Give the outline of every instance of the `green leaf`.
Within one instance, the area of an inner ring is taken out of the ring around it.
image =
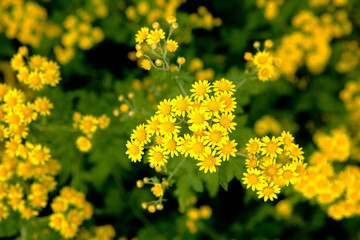
[[[3,238],[7,238],[12,237],[18,234],[19,233],[20,225],[20,218],[17,213],[16,215],[14,212],[10,212],[9,217],[0,221],[0,237]]]

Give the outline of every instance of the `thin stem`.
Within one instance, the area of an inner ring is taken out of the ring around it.
[[[28,238],[28,236],[27,232],[28,234],[28,230],[30,223],[29,225],[30,221],[28,219],[25,224],[22,226],[21,231],[21,239],[23,240],[27,240]]]
[[[175,79],[181,91],[184,96],[188,96],[188,95],[185,90],[181,84],[178,80],[178,76],[176,76]]]
[[[178,164],[174,170],[169,176],[167,180],[168,181],[170,181],[177,172],[184,162],[185,162],[186,158],[182,158],[182,159]]]
[[[236,152],[235,154],[238,156],[244,157],[246,158],[249,156],[246,154]]]
[[[235,89],[238,90],[242,85],[246,83],[248,79],[246,78],[244,78],[236,87]]]

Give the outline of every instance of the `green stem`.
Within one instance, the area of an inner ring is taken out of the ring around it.
[[[246,158],[248,157],[247,154],[240,153],[236,152],[238,153],[234,153],[238,156],[240,156]]]
[[[186,95],[187,97],[188,95],[185,90],[181,84],[178,80],[178,76],[175,76],[175,79],[181,91],[185,98]]]
[[[28,230],[30,223],[30,222],[28,219],[25,224],[24,223],[21,229],[21,239],[24,240],[28,240]]]
[[[186,159],[187,158],[182,158],[182,159],[178,164],[174,170],[169,176],[167,180],[169,182],[177,172],[185,161]]]

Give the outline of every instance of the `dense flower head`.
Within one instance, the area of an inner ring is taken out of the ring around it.
[[[358,190],[360,182],[360,169],[357,165],[349,164],[347,159],[351,158],[350,153],[352,149],[350,142],[350,137],[346,131],[342,128],[332,130],[329,135],[323,132],[318,132],[314,137],[314,141],[319,149],[310,156],[310,162],[307,168],[307,172],[301,182],[296,184],[296,189],[304,195],[308,199],[315,199],[319,204],[324,206],[328,215],[335,220],[339,220],[360,214],[356,209],[360,206],[360,195]],[[341,164],[341,170],[335,170]]]
[[[266,40],[265,43],[265,47],[263,51],[260,50],[260,42],[256,42],[255,41],[254,46],[258,52],[254,55],[252,53],[248,52],[245,53],[244,58],[245,60],[255,67],[255,72],[257,72],[257,76],[259,80],[264,82],[266,81],[275,80],[278,78],[279,74],[279,69],[281,66],[281,62],[282,62],[281,58],[277,57],[274,56],[274,53],[269,51],[267,46],[269,46],[269,41],[272,41],[270,40]]]
[[[20,50],[15,54],[11,60],[11,66],[14,71],[16,71],[16,75],[19,82],[26,84],[31,90],[38,91],[44,88],[45,85],[50,85],[48,86],[55,87],[59,83],[61,79],[60,72],[60,68],[57,63],[39,55],[34,55],[29,57],[25,56],[20,53],[21,49],[23,51],[24,47],[18,49]]]
[[[219,100],[221,96],[227,96],[231,105],[235,105],[235,98],[233,97],[235,85],[230,81],[226,79],[222,79],[211,83],[205,80],[195,82],[191,91],[194,93],[190,96],[184,96],[180,95],[173,99],[166,99],[158,104],[156,114],[147,123],[138,125],[131,135],[131,140],[127,142],[127,156],[134,162],[142,160],[143,151],[150,143],[150,148],[148,156],[149,163],[154,166],[166,166],[171,157],[180,155],[187,157],[188,155],[197,161],[197,165],[201,171],[213,173],[222,161],[229,160],[230,156],[235,156],[237,143],[228,136],[229,132],[235,129],[236,123],[233,122],[234,116],[234,107],[228,108],[224,101]]]
[[[305,172],[305,168],[307,164],[303,162],[304,160],[302,148],[294,142],[294,137],[289,132],[283,131],[279,137],[272,136],[272,137],[265,136],[261,139],[257,138],[251,138],[246,145],[247,158],[245,162],[247,171],[242,179],[243,183],[249,188],[251,187],[253,191],[257,190],[258,197],[263,198],[266,202],[269,198],[272,202],[274,198],[276,198],[282,187],[301,182]]]
[[[60,195],[54,198],[51,205],[53,212],[49,217],[49,226],[56,231],[57,231],[65,238],[74,238],[79,230],[80,225],[86,220],[90,219],[93,213],[93,208],[91,204],[87,201],[84,194],[70,187],[63,187],[60,191]]]

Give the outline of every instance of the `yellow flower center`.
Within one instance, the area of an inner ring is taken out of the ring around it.
[[[285,137],[284,139],[284,143],[286,146],[290,146],[292,143],[292,141],[290,137]]]
[[[176,108],[181,111],[184,111],[188,109],[188,103],[187,101],[182,99],[183,100],[179,100],[176,104]]]
[[[201,96],[202,96],[206,94],[206,92],[207,89],[205,85],[198,85],[195,90],[196,90],[195,93],[196,91],[196,95]]]
[[[172,122],[168,121],[166,121],[162,123],[162,129],[167,133],[171,133],[173,132],[175,128]]]
[[[146,140],[146,131],[143,129],[139,129],[138,131],[137,129],[136,135],[136,139],[140,142],[142,142]]]
[[[270,154],[272,154],[276,153],[276,152],[278,148],[277,143],[273,142],[268,142],[270,143],[267,143],[266,147],[266,151]]]
[[[214,166],[215,166],[216,162],[216,158],[214,156],[210,155],[206,157],[203,160],[203,166],[206,168],[210,168]]]
[[[172,139],[171,138],[168,142],[167,140],[166,147],[167,149],[171,151],[172,151],[176,150],[177,144],[176,146],[176,142]]]
[[[267,68],[263,68],[263,70],[262,68],[260,72],[261,76],[266,77],[268,77],[270,74],[270,70]]]
[[[258,163],[256,159],[254,158],[253,158],[249,160],[249,168],[254,168],[258,166]]]
[[[210,141],[217,143],[218,142],[222,139],[222,133],[220,131],[216,130],[214,131],[212,131],[209,136]]]
[[[265,196],[270,196],[275,193],[274,192],[274,191],[272,187],[267,187],[265,188],[264,188],[263,192]]]
[[[138,146],[136,145],[132,145],[131,147],[130,145],[129,151],[130,155],[135,156],[137,156],[138,155],[140,151]]]
[[[216,101],[212,101],[207,104],[207,109],[208,107],[209,111],[215,112],[220,110],[220,106],[221,108],[220,102]]]
[[[203,144],[204,143],[198,142],[196,142],[193,146],[193,150],[195,153],[196,154],[201,154],[203,153],[205,148]]]
[[[193,118],[194,124],[199,125],[203,124],[205,122],[205,118],[203,114],[199,113],[195,114]]]
[[[258,59],[257,59],[260,64],[266,64],[268,60],[268,57],[266,56],[259,56]]]
[[[233,151],[233,145],[230,143],[228,143],[224,145],[222,149],[222,153],[226,155],[228,155],[232,153]]]
[[[154,160],[155,161],[159,163],[163,161],[163,157],[164,158],[162,153],[160,152],[155,152],[153,156]]]
[[[250,174],[248,177],[248,181],[251,185],[255,185],[258,184],[259,180],[257,175],[255,174]]]
[[[256,142],[252,142],[251,144],[250,142],[249,148],[251,153],[256,153],[257,152],[259,148],[259,144]]]
[[[226,128],[230,127],[231,123],[231,122],[230,118],[225,115],[221,117],[219,123],[220,121],[220,125]]]
[[[291,171],[287,170],[288,171],[284,171],[283,176],[284,179],[289,180],[293,177],[293,175]]]
[[[171,110],[171,105],[167,104],[165,104],[161,106],[160,110],[161,114],[165,116],[170,114]]]
[[[276,175],[276,167],[274,165],[270,165],[266,167],[265,172],[267,176],[271,177]]]

